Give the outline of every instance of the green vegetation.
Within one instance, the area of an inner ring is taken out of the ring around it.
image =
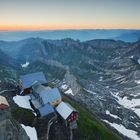
[[[10,79],[11,78],[15,79],[15,77],[13,77],[15,73],[15,71],[11,68],[4,66],[1,65],[0,68],[0,79],[4,81],[4,79],[9,78]]]
[[[107,128],[93,117],[91,114],[80,105],[74,101],[70,99],[66,96],[63,97],[64,101],[65,101],[69,103],[74,107],[77,109],[78,113],[78,126],[80,135],[85,138],[91,140],[101,139],[102,140],[121,140],[121,138],[115,134],[110,130]]]
[[[140,64],[136,64],[136,69],[140,70]]]
[[[11,110],[13,118],[19,122],[24,124],[27,125],[32,126],[33,122],[35,118],[35,117],[31,110],[26,109],[18,107],[14,108],[11,109],[13,110]]]
[[[56,87],[55,86],[53,83],[49,82],[48,81],[47,85],[52,88]]]

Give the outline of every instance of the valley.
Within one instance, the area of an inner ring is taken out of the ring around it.
[[[130,43],[121,41],[117,41],[109,39],[99,39],[81,42],[81,41],[68,38],[60,40],[47,40],[39,38],[31,38],[12,42],[0,41],[0,53],[2,54],[0,59],[5,58],[4,61],[0,61],[0,80],[6,82],[10,82],[15,84],[21,74],[43,71],[51,85],[51,82],[60,89],[68,99],[67,100],[71,99],[78,103],[83,105],[87,109],[90,114],[95,114],[96,118],[102,123],[109,128],[122,137],[122,139],[127,140],[133,139],[136,140],[140,140],[140,81],[140,66],[138,61],[140,58],[140,40],[133,43]]]

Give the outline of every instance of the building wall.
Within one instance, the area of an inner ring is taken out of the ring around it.
[[[32,88],[26,88],[25,90],[24,88],[24,93],[23,94],[25,95],[30,93],[31,89]]]
[[[51,105],[55,107],[56,106],[60,103],[61,103],[62,99],[57,99],[59,100],[56,100],[52,102],[51,101]]]
[[[76,112],[72,112],[68,118],[67,119],[68,124],[73,122],[78,119],[78,113]]]
[[[8,108],[8,106],[4,104],[0,104],[0,109],[4,109]]]

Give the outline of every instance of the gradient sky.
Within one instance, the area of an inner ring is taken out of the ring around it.
[[[140,0],[0,0],[0,30],[33,30],[54,29],[119,29],[140,29]]]

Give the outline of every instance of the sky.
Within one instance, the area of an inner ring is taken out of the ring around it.
[[[0,30],[40,30],[73,29],[140,29],[140,0],[0,0]]]

